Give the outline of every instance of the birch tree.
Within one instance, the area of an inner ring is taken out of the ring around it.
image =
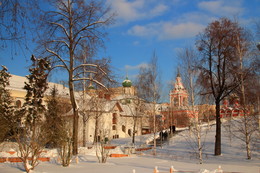
[[[196,85],[196,81],[198,76],[198,71],[196,68],[196,67],[198,63],[198,53],[191,47],[185,47],[180,51],[178,52],[178,56],[180,59],[181,63],[181,67],[184,85],[185,85],[190,97],[189,98],[189,102],[192,107],[193,111],[194,109],[196,99],[197,101],[198,99],[198,90],[194,89],[199,87]]]
[[[156,127],[156,103],[159,101],[160,97],[160,90],[161,84],[160,77],[158,69],[157,56],[155,52],[154,52],[150,62],[147,68],[144,67],[140,69],[137,81],[137,85],[139,97],[151,103],[152,103],[152,112],[151,110],[152,116],[151,115],[153,123],[152,128],[152,129],[154,136],[154,145],[153,149],[154,151],[154,155],[156,155],[156,133],[158,130]]]
[[[248,33],[244,30],[244,34],[237,35],[236,44],[236,55],[239,59],[239,67],[236,73],[239,78],[241,82],[238,88],[233,92],[239,97],[234,99],[240,101],[239,110],[242,117],[235,119],[231,120],[231,125],[232,131],[231,131],[234,136],[244,142],[247,155],[247,159],[252,159],[252,153],[254,141],[256,139],[259,137],[259,132],[257,124],[258,124],[258,116],[257,118],[258,113],[255,108],[257,108],[256,104],[258,99],[260,90],[259,89],[260,85],[259,83],[257,71],[259,71],[259,60],[254,56],[256,55],[254,52],[255,46],[249,38]],[[256,143],[260,143],[257,140]]]
[[[198,99],[198,89],[196,90],[194,89],[199,87],[196,85],[196,81],[198,77],[198,69],[194,68],[197,66],[198,60],[198,56],[195,50],[194,51],[191,47],[187,47],[182,50],[178,55],[180,57],[183,70],[184,79],[184,83],[186,83],[188,87],[187,86],[187,90],[190,96],[190,101],[192,112],[192,117],[190,117],[190,119],[192,126],[190,130],[192,132],[189,137],[189,141],[196,153],[198,153],[199,161],[201,165],[203,161],[202,155],[203,153],[203,145],[202,136],[204,136],[205,135],[202,129],[201,125],[202,125],[198,115],[199,111],[195,108],[195,101],[197,97]],[[191,144],[196,144],[194,145]]]
[[[79,108],[74,94],[75,90],[74,86],[75,82],[82,80],[90,80],[103,87],[105,87],[101,82],[94,78],[90,78],[82,75],[83,70],[86,66],[95,68],[95,70],[85,71],[85,73],[101,74],[102,76],[106,76],[107,74],[101,67],[100,65],[93,64],[86,62],[80,64],[78,60],[82,57],[77,56],[80,50],[87,50],[89,54],[95,54],[99,46],[103,46],[103,40],[105,37],[105,27],[112,23],[114,15],[110,13],[110,9],[105,6],[104,1],[65,0],[57,0],[49,2],[52,10],[46,12],[42,19],[44,27],[46,26],[43,38],[39,43],[44,46],[47,53],[52,59],[55,67],[59,67],[66,71],[68,75],[67,77],[71,103],[73,110],[73,155],[78,155],[78,134]]]

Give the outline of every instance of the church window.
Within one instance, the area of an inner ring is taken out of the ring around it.
[[[117,114],[115,113],[113,113],[112,122],[113,124],[117,124]]]

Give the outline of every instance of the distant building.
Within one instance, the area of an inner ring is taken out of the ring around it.
[[[223,100],[223,105],[221,106],[220,115],[221,118],[231,117],[244,116],[244,111],[240,104],[239,98],[238,97],[234,97],[236,98],[231,101],[230,100],[226,99]],[[230,103],[231,102],[231,105]]]
[[[137,90],[132,84],[131,80],[127,79],[129,78],[127,76],[126,79],[122,82],[122,86],[120,87],[112,88],[108,88],[108,90],[102,89],[100,89],[96,90],[90,83],[89,90],[88,89],[87,94],[93,96],[91,95],[96,95],[100,98],[104,98],[108,100],[114,100],[114,99],[123,95],[126,96],[136,96],[137,94]]]
[[[82,144],[83,128],[83,119],[84,113],[88,116],[88,120],[86,123],[86,141],[91,144],[94,140],[98,141],[105,137],[108,140],[119,138],[131,137],[134,135],[141,135],[147,126],[147,122],[141,107],[144,101],[137,97],[137,93],[136,89],[132,84],[131,80],[127,78],[122,82],[122,87],[112,88],[108,88],[108,90],[100,89],[96,89],[90,84],[86,93],[90,98],[85,101],[80,101],[78,105],[80,109],[79,130],[79,144]],[[72,110],[65,116],[70,117],[72,122],[73,113]]]
[[[173,90],[171,90],[169,95],[170,99],[170,103],[166,103],[162,104],[161,112],[162,116],[164,119],[165,128],[168,128],[172,126],[181,127],[187,126],[189,125],[191,120],[198,117],[197,116],[198,112],[194,109],[194,111],[193,112],[191,105],[190,107],[188,103],[189,95],[182,82],[182,80],[179,72],[178,72],[174,86]]]
[[[80,110],[79,117],[80,115],[79,124],[79,143],[82,143],[83,127],[83,118],[82,111],[86,111],[86,113],[90,116],[86,126],[86,133],[88,142],[93,142],[94,138],[94,132],[96,128],[96,119],[98,122],[98,129],[106,132],[106,136],[108,139],[117,138],[131,137],[135,132],[135,135],[139,135],[142,133],[142,129],[143,125],[146,121],[142,119],[144,115],[139,107],[139,102],[143,104],[143,100],[138,98],[136,88],[132,86],[132,82],[127,78],[122,82],[122,87],[110,88],[109,91],[103,90],[95,90],[92,84],[90,83],[88,90],[85,94],[85,100],[83,103],[83,91],[75,92],[76,99]],[[15,104],[19,107],[21,107],[25,101],[26,94],[27,92],[24,88],[24,83],[28,81],[26,77],[16,76],[18,75],[12,75],[10,79],[10,84],[7,88],[10,92]],[[59,96],[69,100],[69,88],[61,84],[53,83],[48,81],[48,88],[45,94],[44,100],[44,104],[46,104],[47,97],[51,95],[51,89],[55,86],[58,91]],[[62,116],[69,119],[68,124],[72,126],[73,116],[73,112],[72,110]],[[133,131],[133,126],[135,123],[135,131]],[[98,141],[100,138],[100,134],[97,137]],[[146,128],[147,123],[144,126]]]
[[[25,77],[15,75],[11,75],[11,76],[9,80],[10,85],[8,86],[7,87],[7,88],[10,92],[11,95],[14,100],[15,104],[19,107],[23,106],[21,105],[25,102],[24,98],[25,99],[27,92],[24,88],[25,84],[25,82],[28,82],[28,79]],[[48,82],[48,88],[46,92],[45,93],[44,101],[46,101],[47,98],[50,94],[51,96],[51,89],[55,86],[61,96],[69,99],[69,89],[66,87],[64,85],[50,82]],[[80,97],[78,92],[75,93],[75,94],[78,99]],[[46,102],[43,103],[46,104]]]
[[[188,107],[188,98],[189,96],[187,91],[183,85],[182,80],[180,74],[181,73],[178,73],[176,79],[176,81],[174,85],[174,89],[171,91],[170,92],[170,103],[171,107],[173,107],[179,109],[184,109]]]

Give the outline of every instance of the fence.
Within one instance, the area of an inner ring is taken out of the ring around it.
[[[182,173],[180,172],[185,173],[183,172],[188,173],[195,173],[200,171],[185,171],[175,170],[172,165],[171,168],[170,166],[169,172],[163,172],[159,171],[157,166],[156,166],[153,171],[153,173]],[[219,166],[219,168],[215,170],[214,169],[214,173],[224,173],[222,169],[221,170],[221,166]],[[134,170],[136,169],[133,169],[133,173],[138,173]]]

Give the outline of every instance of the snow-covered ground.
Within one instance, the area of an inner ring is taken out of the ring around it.
[[[260,173],[260,155],[259,151],[254,151],[253,154],[252,160],[247,160],[246,157],[245,147],[238,139],[230,138],[227,132],[222,128],[222,156],[214,156],[215,126],[213,124],[207,134],[204,144],[203,164],[200,164],[192,148],[192,142],[187,142],[191,139],[189,130],[183,131],[174,136],[171,140],[167,142],[161,147],[157,147],[157,156],[152,156],[152,150],[130,155],[129,157],[115,158],[109,158],[105,164],[99,163],[97,158],[95,155],[95,149],[90,149],[80,148],[79,161],[77,165],[74,160],[69,167],[66,168],[62,167],[54,158],[49,162],[43,162],[38,165],[32,173],[60,173],[58,172],[67,173],[131,173],[135,171],[135,173],[152,173],[156,165],[158,168],[159,172],[169,172],[171,165],[175,170],[189,172],[217,172],[219,165],[224,172],[259,173]],[[24,172],[21,163],[0,163],[0,173],[9,173]],[[125,139],[118,139],[111,141],[111,145],[118,145],[116,149],[110,151],[110,153],[123,153],[125,147],[129,147],[131,142],[131,138],[127,138]],[[136,136],[136,148],[144,147],[148,141],[152,139],[150,135]],[[260,147],[258,143],[258,146],[254,146],[254,150]]]

